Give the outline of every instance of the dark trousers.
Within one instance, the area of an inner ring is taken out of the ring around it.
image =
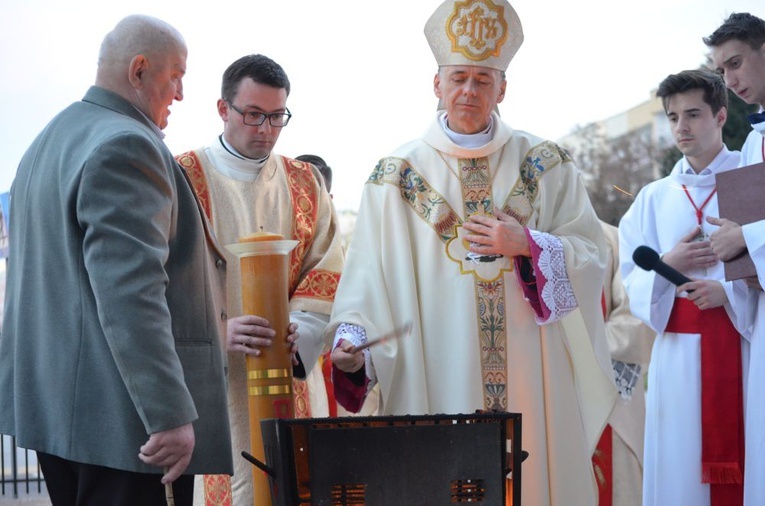
[[[75,462],[37,451],[38,458],[53,506],[167,506],[165,487],[161,482],[161,474],[137,473]],[[194,475],[183,475],[172,484],[175,506],[193,506]]]

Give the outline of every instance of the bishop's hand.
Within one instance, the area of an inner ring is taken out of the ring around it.
[[[477,254],[486,255],[503,255],[508,258],[519,256],[531,257],[530,247],[524,227],[514,218],[498,209],[494,210],[495,217],[487,215],[473,215],[463,224],[463,228],[469,232],[464,238],[471,243],[470,251]]]

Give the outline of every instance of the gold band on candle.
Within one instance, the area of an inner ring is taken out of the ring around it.
[[[287,369],[258,369],[248,371],[248,379],[253,380],[267,379],[280,378],[284,378],[291,377],[291,371]]]
[[[249,387],[249,395],[253,396],[286,395],[291,394],[291,385],[273,385],[269,386],[265,386]]]

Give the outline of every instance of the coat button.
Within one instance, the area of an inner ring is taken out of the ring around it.
[[[216,262],[216,267],[219,269],[223,268],[225,264],[225,263],[222,259],[218,259]]]
[[[228,318],[227,317],[227,313],[224,311],[222,311],[220,317],[221,315],[221,320],[225,322]]]

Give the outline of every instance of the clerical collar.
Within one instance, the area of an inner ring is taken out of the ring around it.
[[[252,159],[242,156],[221,134],[218,138],[219,142],[210,146],[210,153],[215,160],[213,164],[218,171],[234,179],[247,182],[256,180],[269,157],[269,155],[261,159]]]
[[[463,148],[473,149],[486,145],[493,139],[494,133],[494,119],[492,115],[489,124],[484,131],[473,134],[463,134],[455,132],[448,127],[447,117],[447,113],[445,112],[439,116],[439,121],[445,133],[452,142]]]
[[[219,139],[224,149],[234,156],[242,160],[254,163],[259,167],[256,168],[261,169],[270,155],[266,155],[265,157],[258,159],[254,159],[246,157],[242,155],[225,139],[223,134],[219,135]]]

